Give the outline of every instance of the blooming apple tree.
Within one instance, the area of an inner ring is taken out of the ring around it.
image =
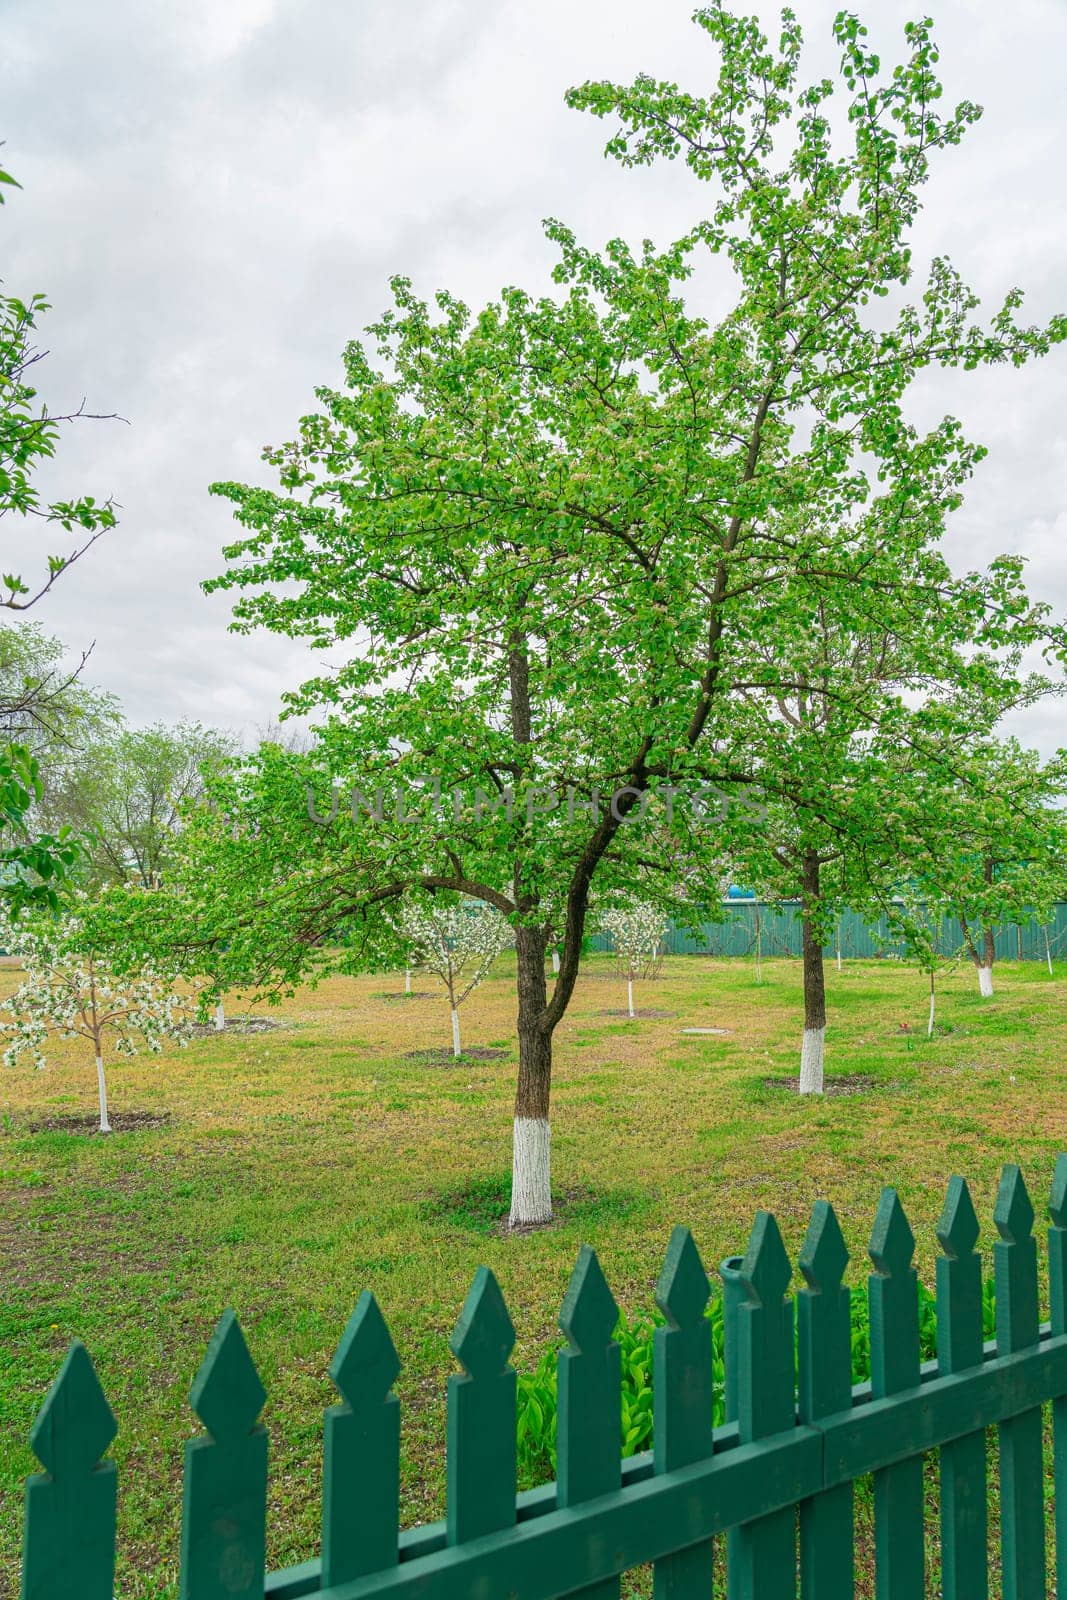
[[[629,1017],[634,1017],[633,988],[634,979],[654,974],[666,929],[666,924],[662,912],[649,902],[639,902],[628,908],[607,911],[601,919],[603,928],[611,937],[615,952],[627,973],[628,1011]]]
[[[17,990],[0,1006],[0,1030],[9,1041],[2,1059],[10,1066],[28,1051],[37,1066],[44,1066],[43,1046],[49,1037],[82,1039],[92,1045],[96,1063],[101,1133],[111,1132],[104,1064],[105,1039],[116,1056],[133,1057],[141,1048],[157,1055],[167,1041],[186,1044],[195,1012],[195,998],[174,993],[174,975],[146,965],[132,972],[117,972],[112,964],[84,945],[82,926],[77,916],[66,914],[54,919],[21,920],[4,933],[6,948],[21,957],[25,976]]]
[[[461,1055],[458,1007],[484,979],[498,955],[514,943],[514,931],[501,913],[491,906],[462,904],[446,907],[424,907],[413,901],[407,901],[402,908],[395,927],[412,951],[410,961],[439,978],[447,991],[452,1023],[453,1056]]]

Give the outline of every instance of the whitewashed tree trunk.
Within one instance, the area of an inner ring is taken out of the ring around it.
[[[552,952],[552,970],[554,974],[558,974],[560,969],[560,957],[558,951],[554,949]]]
[[[842,957],[840,933],[840,924],[838,924],[836,932],[836,958],[837,970],[839,974],[842,972]]]
[[[633,997],[633,987],[632,978],[628,978],[628,1014],[632,1019],[635,1015]]]
[[[460,1030],[458,1009],[453,1006],[451,1013],[453,1048],[453,1056],[458,1057],[461,1053]]]
[[[1044,930],[1046,949],[1047,962],[1049,974],[1053,975],[1053,966],[1047,925]]]
[[[513,1126],[513,1161],[511,1206],[509,1226],[542,1224],[551,1220],[550,1145],[550,1125],[547,1118],[516,1117]]]
[[[980,993],[984,997],[991,997],[994,993],[992,967],[985,965],[979,965],[977,969]]]
[[[934,1028],[935,1016],[936,999],[933,973],[931,973],[930,980],[930,996],[928,1022],[927,1037],[932,1037]]]
[[[409,967],[405,969],[405,993],[411,994],[411,969]]]
[[[804,1094],[808,1093],[823,1094],[823,1076],[825,1025],[817,1028],[805,1028],[803,1033],[799,1093]]]
[[[221,1000],[216,1005],[214,1017],[214,1024],[216,1031],[221,1031],[225,1029],[226,1023],[224,1004]]]
[[[109,1121],[106,1082],[102,1055],[97,1054],[95,1059],[97,1074],[100,1117],[100,1132],[109,1134],[112,1130]]]
[[[804,855],[802,869],[803,898],[802,931],[804,1018],[799,1089],[800,1094],[822,1094],[824,1090],[824,1046],[826,1027],[825,980],[822,938],[817,933],[814,916],[819,903],[821,863],[817,851],[809,848]]]

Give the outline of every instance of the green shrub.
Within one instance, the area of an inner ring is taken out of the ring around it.
[[[556,1365],[560,1345],[547,1351],[532,1373],[518,1373],[517,1441],[520,1482],[524,1488],[553,1479],[556,1473],[557,1388]],[[653,1433],[652,1387],[653,1337],[656,1326],[663,1325],[664,1318],[658,1313],[630,1324],[622,1314],[614,1335],[620,1346],[622,1382],[621,1405],[621,1453],[623,1458],[651,1448]],[[705,1312],[711,1324],[713,1425],[719,1426],[725,1419],[723,1303],[721,1297],[713,1297]],[[868,1303],[864,1293],[851,1293],[851,1360],[853,1385],[870,1378],[870,1337]],[[923,1361],[935,1358],[937,1319],[935,1296],[920,1283],[918,1287],[920,1355]],[[983,1331],[987,1341],[995,1335],[994,1283],[988,1278],[983,1287]]]

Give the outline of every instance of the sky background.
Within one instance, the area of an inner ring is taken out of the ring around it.
[[[206,493],[216,479],[272,483],[259,450],[291,438],[318,385],[339,383],[342,347],[388,304],[388,276],[401,271],[426,295],[444,286],[476,306],[508,283],[545,291],[555,252],[542,238],[540,218],[558,215],[593,245],[615,235],[666,241],[706,212],[710,191],[678,164],[629,173],[601,156],[609,125],[565,108],[564,89],[591,76],[628,80],[641,70],[703,93],[714,77],[715,53],[682,0],[177,0],[5,0],[0,86],[2,162],[23,185],[0,211],[0,274],[9,293],[46,292],[54,307],[42,323],[39,389],[53,410],[116,411],[129,421],[81,422],[68,432],[44,485],[53,493],[115,495],[121,521],[31,615],[76,652],[95,644],[86,678],[118,696],[133,724],[192,717],[253,737],[313,666],[310,654],[281,637],[228,635],[229,597],[199,592],[237,531],[227,502]],[[903,21],[928,9],[936,19],[947,97],[978,100],[986,114],[961,147],[939,159],[914,241],[919,279],[931,254],[947,253],[991,309],[1011,284],[1023,285],[1033,321],[1067,309],[1066,102],[1067,0],[1016,0],[1009,10],[976,0],[927,0],[924,8],[867,0],[872,42],[889,58],[901,50]],[[954,567],[971,568],[1006,550],[1026,554],[1031,593],[1067,615],[1067,347],[1038,364],[925,380],[913,413],[922,422],[950,409],[990,451],[952,525],[947,550]],[[833,70],[832,4],[794,0],[809,46],[809,77]],[[1055,702],[1019,717],[1013,729],[1048,751],[1067,740]],[[6,527],[4,565],[19,570]]]

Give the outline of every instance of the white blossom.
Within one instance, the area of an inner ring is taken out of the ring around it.
[[[449,907],[424,907],[411,900],[403,904],[395,925],[396,930],[411,948],[412,963],[440,978],[447,992],[453,1021],[453,1054],[460,1055],[458,1007],[486,976],[497,956],[514,943],[514,931],[501,913],[491,906],[463,904]]]
[[[117,972],[107,960],[83,947],[81,924],[75,915],[66,914],[53,918],[21,918],[4,929],[5,948],[20,957],[25,977],[16,991],[0,1004],[0,1034],[8,1040],[2,1061],[13,1066],[23,1054],[30,1054],[38,1067],[45,1065],[44,1047],[49,1037],[83,1039],[92,1045],[100,1079],[101,1127],[107,1130],[106,1093],[103,1078],[105,1039],[114,1055],[133,1058],[141,1048],[157,1055],[168,1040],[185,1045],[193,1022],[193,999],[174,992],[174,975],[145,964],[132,973]]]
[[[650,903],[638,902],[628,908],[607,911],[602,915],[601,922],[603,928],[611,937],[614,950],[626,968],[628,976],[632,979],[650,971],[659,956],[667,925],[661,912]]]

